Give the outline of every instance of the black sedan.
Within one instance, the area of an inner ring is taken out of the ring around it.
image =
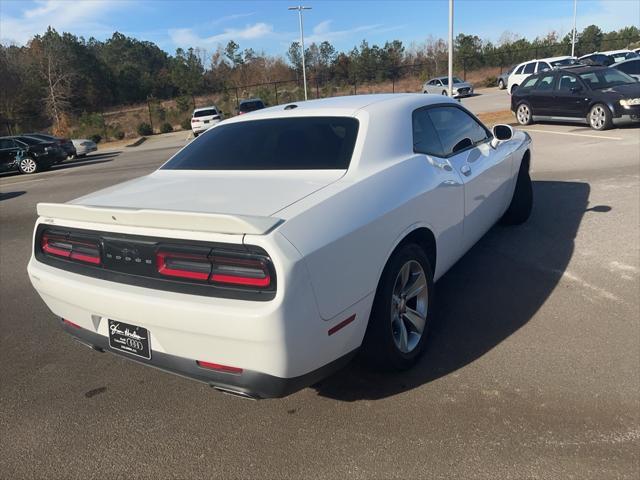
[[[17,170],[21,173],[30,174],[48,169],[66,155],[62,149],[56,144],[52,142],[42,142],[34,138],[22,136],[16,136],[14,137],[0,137],[0,172],[13,171]]]
[[[612,127],[613,123],[632,122],[640,122],[640,84],[633,78],[617,69],[606,67],[580,66],[542,72],[527,78],[511,97],[511,109],[520,124],[527,125],[538,120],[588,123],[594,130],[605,130]]]
[[[43,141],[52,142],[56,142],[66,153],[67,158],[74,158],[77,153],[73,143],[70,139],[62,138],[47,134],[41,133],[28,133],[27,136],[35,138]]]

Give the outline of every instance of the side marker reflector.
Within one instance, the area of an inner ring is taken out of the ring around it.
[[[349,324],[355,320],[356,316],[354,313],[353,315],[344,320],[328,330],[328,335],[330,336],[332,335]]]

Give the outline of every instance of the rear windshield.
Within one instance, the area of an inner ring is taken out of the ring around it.
[[[575,59],[571,58],[566,59],[553,61],[552,60],[551,65],[555,67],[558,66],[568,66],[573,65],[577,63]]]
[[[348,169],[358,132],[358,120],[347,117],[296,117],[247,121],[227,124],[223,122],[192,142],[164,165],[161,169],[190,170],[289,170],[312,169]]]
[[[239,110],[245,112],[247,112],[257,110],[264,108],[264,105],[262,101],[248,101],[244,102],[241,102],[240,105]]]
[[[208,109],[206,110],[202,110],[194,112],[193,116],[194,118],[199,117],[210,116],[217,115],[218,114],[216,110],[214,109]]]

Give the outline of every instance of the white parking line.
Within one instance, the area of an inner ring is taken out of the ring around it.
[[[621,137],[615,137],[599,135],[585,134],[574,133],[553,131],[549,130],[542,130],[536,129],[524,128],[524,130],[530,132],[547,133],[552,134],[572,136],[601,139],[620,140],[624,139]]]
[[[0,187],[5,187],[23,184],[28,183],[38,182],[46,180],[46,178],[39,178],[41,179],[36,179],[20,181],[16,182],[8,183],[1,183],[0,181]]]

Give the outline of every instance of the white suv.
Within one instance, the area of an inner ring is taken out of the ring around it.
[[[194,110],[191,121],[191,127],[195,138],[201,133],[205,131],[221,121],[223,118],[222,112],[215,106],[210,106],[208,107],[198,108]]]
[[[508,79],[508,85],[507,90],[509,94],[512,94],[519,85],[529,76],[546,70],[550,70],[555,67],[570,65],[576,62],[576,58],[571,56],[560,56],[540,59],[524,62],[518,65]]]

